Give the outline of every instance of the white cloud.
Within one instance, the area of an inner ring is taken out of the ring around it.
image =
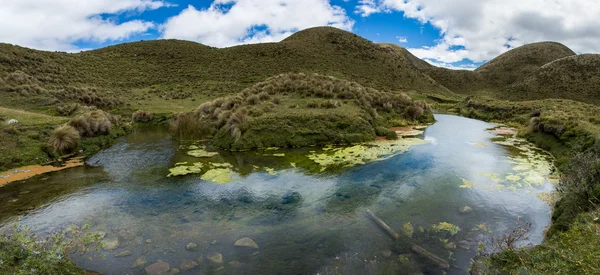
[[[488,60],[514,47],[529,43],[548,40],[560,42],[580,53],[589,52],[600,52],[600,29],[597,18],[600,13],[600,1],[594,0],[455,0],[451,1],[439,0],[378,0],[371,8],[378,11],[403,11],[405,17],[417,19],[424,24],[428,22],[440,30],[442,37],[435,46],[408,50],[421,58],[427,58],[438,62],[451,63],[466,59],[479,62]]]
[[[224,47],[247,43],[272,42],[280,41],[298,30],[316,26],[331,26],[346,30],[351,30],[354,23],[346,14],[345,10],[337,6],[333,6],[326,0],[216,0],[209,8],[199,10],[190,5],[179,14],[167,20],[161,28],[163,38],[173,38],[191,40],[215,47]]]
[[[367,17],[373,13],[377,13],[382,11],[382,6],[377,5],[376,1],[374,0],[359,0],[357,7],[356,5],[355,13],[360,15],[363,17]]]
[[[408,41],[408,39],[406,37],[400,36],[395,37],[398,39],[399,43],[407,43]]]
[[[63,0],[59,1],[53,0],[1,0],[0,5],[0,41],[38,49],[72,51],[79,49],[73,44],[80,41],[100,42],[125,40],[132,35],[146,32],[154,27],[154,23],[140,20],[132,20],[121,22],[111,19],[102,18],[101,15],[113,17],[128,12],[140,13],[148,10],[152,10],[171,5],[163,1],[157,0]]]

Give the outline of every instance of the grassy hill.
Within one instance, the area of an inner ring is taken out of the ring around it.
[[[543,98],[558,98],[571,99],[600,105],[600,55],[596,54],[583,54],[562,58],[544,65],[532,73],[523,81],[510,86],[507,90],[507,94],[513,99],[521,100]]]

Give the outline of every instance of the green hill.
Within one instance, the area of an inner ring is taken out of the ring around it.
[[[515,99],[520,100],[546,98],[557,98],[570,99],[600,105],[600,55],[596,54],[585,54],[562,58],[544,65],[531,74],[523,81],[510,86],[507,93],[509,99]]]

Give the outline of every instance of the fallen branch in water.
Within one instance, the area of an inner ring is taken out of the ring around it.
[[[411,243],[411,250],[416,253],[427,258],[433,262],[434,262],[444,269],[449,269],[450,265],[447,261],[439,257],[419,246]],[[396,240],[401,236],[392,229],[382,220],[369,210],[367,210],[367,213],[377,225],[381,228],[395,240]]]

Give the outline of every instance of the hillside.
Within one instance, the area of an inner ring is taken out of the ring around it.
[[[484,64],[475,71],[483,76],[484,79],[499,87],[505,87],[523,79],[534,72],[545,64],[564,57],[575,55],[573,51],[567,47],[559,43],[553,42],[540,42],[525,45],[508,51]]]
[[[389,52],[366,40],[348,32],[329,27],[321,27],[300,31],[282,42],[248,45],[219,49],[192,42],[169,40],[146,41],[127,43],[75,54],[38,51],[0,43],[0,78],[7,78],[9,74],[21,71],[19,77],[28,83],[0,83],[4,90],[16,91],[16,86],[27,85],[36,85],[36,87],[20,88],[40,96],[35,100],[28,100],[31,105],[54,105],[56,100],[66,101],[58,96],[42,96],[61,90],[94,88],[93,91],[78,91],[74,93],[88,93],[92,96],[103,97],[110,94],[123,101],[130,101],[131,90],[142,89],[153,90],[155,94],[172,99],[190,98],[200,93],[211,96],[235,92],[277,74],[291,72],[320,73],[354,81],[366,86],[382,89],[405,91],[410,90],[446,94],[450,92],[399,58],[390,56]],[[81,101],[78,96],[72,95],[73,99]]]
[[[507,93],[511,99],[525,100],[526,99],[549,98],[558,98],[571,99],[589,103],[600,105],[600,55],[596,54],[585,54],[562,58],[544,65],[529,76],[523,81],[510,86]]]

